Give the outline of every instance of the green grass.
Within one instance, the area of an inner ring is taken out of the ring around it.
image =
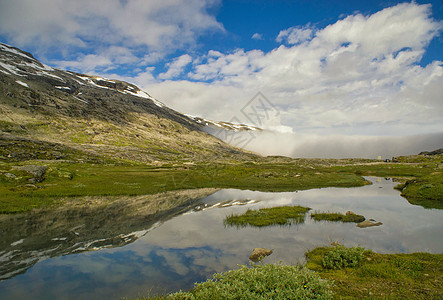
[[[283,207],[264,208],[257,210],[252,210],[248,209],[244,214],[238,215],[233,214],[229,216],[224,220],[224,224],[230,226],[244,227],[248,226],[261,227],[273,225],[288,225],[295,224],[304,223],[306,213],[310,210],[310,208],[299,206],[281,206]]]
[[[367,169],[363,175],[385,175],[389,170],[393,173],[417,178],[408,182],[402,193],[411,203],[436,208],[442,208],[443,187],[443,176],[441,172],[416,165],[412,166],[402,166],[398,164],[388,164],[361,166],[348,165],[334,166],[309,160],[286,162],[259,161],[255,163],[203,163],[187,166],[179,164],[164,165],[159,167],[113,160],[89,155],[85,155],[81,152],[60,147],[54,152],[48,145],[44,151],[33,151],[37,154],[36,160],[30,160],[27,152],[20,154],[19,150],[26,148],[26,142],[18,143],[16,157],[25,156],[27,160],[6,162],[0,165],[0,213],[11,213],[27,211],[33,208],[49,205],[59,198],[104,195],[111,196],[153,194],[170,190],[201,188],[209,187],[247,189],[271,192],[292,191],[326,187],[348,187],[361,186],[368,183],[355,171]],[[49,167],[44,181],[33,188],[28,186],[29,175],[17,174],[12,167],[25,164],[43,164]],[[11,179],[4,176],[5,173],[14,173],[18,178]],[[64,160],[59,162],[53,159],[62,152]]]
[[[179,157],[160,167],[141,163],[109,158],[91,154],[59,144],[26,140],[5,141],[0,141],[0,213],[12,213],[29,211],[34,208],[60,203],[59,198],[90,196],[112,196],[152,194],[172,190],[202,188],[208,187],[246,189],[270,192],[282,192],[327,187],[354,187],[368,184],[361,175],[408,178],[405,185],[399,188],[403,194],[411,203],[421,205],[428,208],[443,208],[443,176],[440,167],[443,156],[413,158],[412,163],[406,162],[401,163],[361,164],[371,162],[366,160],[294,159],[279,157],[258,158],[254,161],[241,162],[235,159],[218,162],[199,161],[193,164],[184,165],[185,161],[181,161]],[[49,167],[43,183],[29,185],[32,178],[28,175],[15,171],[13,167],[27,164],[41,164]],[[17,178],[7,178],[6,173],[13,173]],[[4,127],[13,126],[5,122]]]
[[[164,166],[160,167],[109,161],[101,163],[92,160],[80,162],[73,160],[68,161],[45,161],[35,160],[31,161],[7,163],[0,165],[0,213],[12,213],[28,211],[32,208],[50,204],[60,198],[90,196],[112,196],[153,194],[172,190],[202,188],[208,187],[249,189],[263,191],[290,191],[331,186],[347,187],[352,186],[360,186],[366,183],[363,178],[353,174],[337,174],[333,173],[317,174],[310,169],[305,172],[301,179],[292,173],[294,166],[281,167],[262,165],[230,164],[206,164],[187,167],[177,166]],[[16,172],[13,167],[26,164],[39,164],[49,166],[44,181],[33,186],[29,186],[30,175]],[[17,178],[6,178],[5,173],[13,173]],[[267,178],[263,178],[261,174],[267,174]],[[302,168],[298,167],[300,173]]]
[[[420,205],[426,208],[434,208],[443,209],[443,172],[437,172],[416,179],[405,181],[407,182],[396,187],[401,191],[401,195],[408,199],[409,202],[413,204]]]
[[[210,279],[202,283],[197,283],[193,289],[188,292],[180,292],[164,297],[167,299],[268,299],[331,299],[330,282],[322,279],[319,276],[307,269],[299,266],[290,266],[278,264],[267,264],[265,265],[253,265],[249,267],[242,265],[238,269],[216,274]]]
[[[331,213],[330,213],[315,212],[311,214],[311,218],[312,218],[316,221],[320,221],[325,220],[323,221],[342,222],[350,222],[359,223],[364,221],[365,217],[361,215],[355,214],[343,215],[345,214],[331,212]]]
[[[348,248],[340,245],[337,245],[329,250],[329,251],[325,253],[322,260],[322,264],[323,268],[336,270],[351,267],[355,267],[360,264],[364,257],[364,248],[360,247],[352,247]]]
[[[322,278],[335,281],[332,289],[335,299],[354,299],[358,298],[365,299],[441,299],[443,296],[443,254],[416,253],[408,254],[380,254],[370,251],[360,252],[361,258],[358,263],[353,266],[343,266],[337,269],[331,268],[324,264],[325,259],[331,252],[333,248],[329,247],[323,247],[314,249],[306,254],[308,260],[306,267],[317,272]],[[348,251],[349,248],[342,247],[341,250]]]

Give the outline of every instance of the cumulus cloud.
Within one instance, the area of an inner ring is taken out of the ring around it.
[[[223,26],[206,10],[218,4],[219,0],[189,0],[184,6],[181,1],[173,0],[157,0],[143,1],[133,0],[121,1],[117,0],[97,1],[80,0],[76,1],[62,0],[16,0],[14,1],[1,1],[0,6],[0,34],[4,35],[15,45],[21,47],[28,46],[34,48],[37,53],[43,55],[49,51],[57,49],[65,62],[59,62],[59,66],[66,66],[75,65],[77,61],[85,60],[89,57],[78,57],[74,54],[79,50],[85,55],[94,55],[107,58],[113,64],[119,63],[124,64],[133,63],[137,57],[142,62],[153,58],[143,56],[148,52],[155,53],[154,56],[165,55],[186,47],[193,47],[199,35],[208,31],[224,31]],[[78,68],[82,67],[77,63]]]
[[[196,64],[188,75],[191,80],[169,81],[145,87],[161,100],[180,111],[217,120],[229,120],[235,116],[247,124],[240,111],[259,90],[282,112],[279,118],[280,125],[292,127],[296,133],[316,134],[375,135],[410,135],[433,132],[440,132],[443,127],[441,96],[443,92],[443,62],[435,61],[425,66],[418,65],[431,40],[440,34],[443,25],[431,18],[430,5],[420,5],[413,3],[403,3],[367,16],[359,14],[349,16],[322,29],[313,30],[307,27],[296,27],[281,31],[278,39],[285,43],[267,53],[259,50],[246,51],[240,48],[229,53],[211,51]]]

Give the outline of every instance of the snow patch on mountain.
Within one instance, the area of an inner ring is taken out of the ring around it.
[[[33,76],[40,76],[49,79],[49,83],[56,89],[64,91],[71,94],[81,95],[82,86],[89,87],[112,90],[125,94],[134,96],[150,100],[159,108],[164,108],[165,105],[136,86],[132,84],[117,80],[113,80],[97,76],[93,76],[55,69],[40,62],[30,54],[19,49],[0,42],[0,73],[12,76],[17,76],[29,79]],[[17,83],[29,88],[24,81],[16,80]],[[84,101],[77,97],[76,100]]]
[[[15,82],[25,87],[29,88],[29,85],[28,84],[18,80]]]
[[[234,124],[229,122],[217,121],[208,120],[203,118],[190,115],[185,115],[195,121],[197,123],[204,126],[212,127],[216,127],[222,129],[230,130],[235,131],[262,131],[262,129],[257,127],[243,124]]]

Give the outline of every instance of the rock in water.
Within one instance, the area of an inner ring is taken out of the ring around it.
[[[254,262],[258,262],[259,261],[273,253],[273,250],[265,249],[267,248],[254,248],[254,249],[252,253],[249,257],[250,260]]]
[[[362,222],[357,224],[357,227],[364,228],[368,227],[379,226],[383,224],[382,222],[376,222],[375,220],[371,219],[370,220],[366,220]]]

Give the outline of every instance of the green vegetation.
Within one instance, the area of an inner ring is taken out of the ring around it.
[[[223,188],[250,189],[264,191],[290,191],[331,186],[341,187],[360,186],[367,183],[363,178],[354,174],[339,173],[327,171],[320,173],[306,165],[261,163],[228,163],[164,164],[160,166],[114,160],[107,158],[102,158],[75,150],[66,149],[62,147],[52,148],[48,145],[40,151],[33,150],[34,156],[27,152],[20,152],[19,149],[26,149],[27,141],[21,141],[15,145],[14,156],[9,157],[6,151],[0,155],[0,185],[0,213],[12,213],[29,211],[33,208],[55,204],[62,204],[57,200],[69,197],[96,196],[113,196],[154,194],[172,190],[212,187]],[[41,182],[35,182],[33,175],[25,172],[17,168],[25,165],[38,165],[48,167]],[[302,173],[301,177],[296,175]]]
[[[409,202],[413,204],[420,205],[426,208],[434,208],[443,209],[443,172],[436,172],[416,179],[406,181],[405,183],[398,186],[396,188],[401,191],[401,195],[408,199]]]
[[[304,266],[287,266],[279,264],[253,265],[249,268],[241,265],[238,269],[215,275],[210,279],[202,283],[196,283],[194,288],[188,292],[180,292],[164,296],[149,297],[143,299],[357,299],[440,299],[443,295],[443,254],[416,253],[408,254],[380,254],[361,248],[338,246],[334,247],[320,247],[306,253],[308,263]]]
[[[225,225],[241,227],[245,227],[249,225],[257,227],[261,227],[273,225],[289,225],[293,224],[304,223],[305,215],[310,209],[310,208],[299,206],[281,206],[283,207],[264,208],[257,210],[252,210],[248,209],[244,214],[238,215],[231,215],[227,217],[224,221]]]
[[[195,284],[195,288],[188,292],[181,292],[169,295],[166,299],[331,299],[330,282],[322,279],[313,272],[299,266],[289,266],[278,264],[268,264],[264,265],[241,266],[236,270],[232,270],[224,273],[216,274],[206,282]]]
[[[359,223],[364,221],[365,217],[361,215],[353,214],[349,214],[345,215],[340,213],[329,213],[315,212],[311,214],[311,219],[312,217],[315,221],[319,221],[326,220],[324,221],[343,222],[350,222]]]
[[[416,253],[408,254],[380,254],[369,251],[362,252],[361,248],[355,248],[351,251],[344,247],[340,248],[335,252],[348,253],[344,255],[360,262],[353,266],[344,266],[339,269],[330,268],[331,254],[331,247],[323,247],[314,249],[306,254],[308,261],[306,267],[317,272],[322,278],[335,281],[332,289],[335,299],[354,299],[358,298],[367,299],[440,299],[443,295],[443,254]]]
[[[352,247],[348,248],[343,246],[337,245],[339,246],[334,247],[324,254],[322,261],[322,266],[327,269],[334,269],[334,270],[358,266],[364,257],[364,248],[360,247]]]
[[[180,158],[179,154],[175,160],[151,163],[100,155],[97,150],[91,152],[61,144],[33,140],[26,138],[9,139],[4,137],[0,142],[0,213],[9,213],[24,212],[39,207],[63,203],[60,199],[71,197],[94,196],[112,196],[153,194],[173,190],[212,187],[246,189],[275,192],[292,191],[326,187],[354,187],[369,184],[362,176],[374,176],[395,177],[404,184],[398,186],[402,193],[411,203],[421,205],[427,208],[443,208],[443,175],[441,170],[443,155],[398,158],[400,163],[380,163],[369,160],[353,159],[294,159],[282,157],[249,158],[243,162],[235,158],[210,161],[203,156],[198,156],[193,160]],[[38,165],[48,167],[42,181],[36,182],[32,175],[17,168],[28,165]],[[12,130],[29,130],[29,126],[21,128],[3,121],[1,125]]]

